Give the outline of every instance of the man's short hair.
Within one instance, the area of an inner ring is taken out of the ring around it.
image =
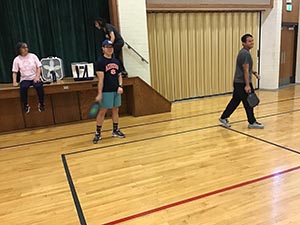
[[[254,38],[253,37],[251,34],[246,34],[241,37],[241,41],[244,43],[246,43],[248,37]]]

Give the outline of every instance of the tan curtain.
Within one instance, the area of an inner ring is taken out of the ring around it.
[[[258,49],[259,16],[259,12],[204,12],[188,13],[148,13],[148,27],[149,37],[151,78],[152,86],[168,99],[173,100],[218,94],[232,91],[232,84],[236,58],[237,54],[241,47],[240,37],[246,33],[252,33],[255,39],[255,47],[252,51],[254,65],[254,69],[257,69],[257,64],[256,49]]]

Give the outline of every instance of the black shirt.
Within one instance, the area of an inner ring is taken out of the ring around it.
[[[98,60],[95,67],[96,71],[104,72],[103,88],[102,92],[117,92],[118,86],[119,88],[119,83],[118,79],[119,73],[123,72],[121,70],[120,62],[115,58],[106,58],[103,56],[98,59]]]
[[[105,38],[110,40],[110,32],[113,32],[115,36],[115,38],[114,42],[120,42],[118,41],[124,42],[123,38],[121,36],[114,26],[108,23],[107,22],[106,27]]]

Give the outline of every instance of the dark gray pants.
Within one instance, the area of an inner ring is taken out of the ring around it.
[[[20,93],[21,101],[23,105],[24,106],[28,104],[28,89],[31,85],[32,86],[36,89],[39,99],[39,103],[41,104],[44,104],[44,97],[43,82],[39,82],[35,83],[31,80],[23,80],[20,84]]]
[[[248,121],[251,125],[252,124],[257,121],[254,115],[253,108],[249,106],[247,99],[248,94],[245,92],[244,87],[245,89],[245,84],[243,83],[234,83],[234,87],[232,99],[231,99],[221,117],[222,119],[229,118],[231,114],[235,111],[235,109],[239,106],[240,102],[242,102],[247,115]],[[252,83],[250,83],[251,91],[254,92],[253,86]]]
[[[124,41],[118,41],[116,42],[115,42],[113,46],[114,46],[114,57],[119,60],[121,65],[121,69],[122,71],[126,71],[126,70],[124,66],[123,61],[121,57],[122,48],[124,45]]]

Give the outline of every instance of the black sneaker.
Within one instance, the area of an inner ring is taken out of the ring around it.
[[[45,111],[45,107],[44,104],[39,103],[38,106],[38,111],[41,112]]]
[[[102,139],[100,134],[99,133],[95,133],[94,140],[93,138],[93,143],[95,144],[99,143],[97,142]]]
[[[112,132],[112,137],[114,137],[125,138],[125,134],[123,133],[118,129]]]
[[[27,103],[27,105],[25,105],[23,109],[26,114],[28,114],[30,111],[30,107]]]

